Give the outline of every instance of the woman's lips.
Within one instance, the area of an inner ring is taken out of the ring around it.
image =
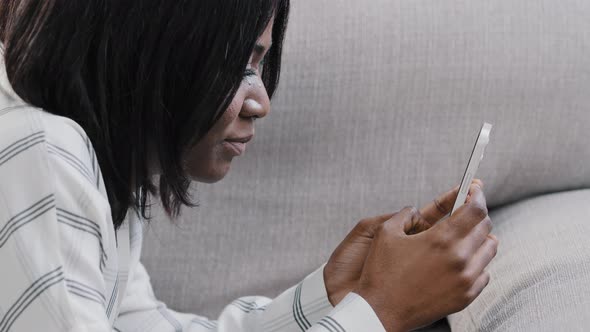
[[[247,143],[254,138],[254,134],[251,134],[245,136],[233,138],[228,138],[224,141],[234,142],[245,143]]]
[[[246,148],[246,144],[251,140],[253,139],[254,135],[255,134],[248,134],[250,135],[245,135],[241,137],[229,138],[225,140],[224,140],[223,144],[226,148],[228,150],[233,154],[236,156],[240,155],[244,153]]]
[[[229,151],[236,156],[242,155],[245,151],[246,147],[246,143],[231,141],[227,141],[227,140],[223,142],[224,147]]]

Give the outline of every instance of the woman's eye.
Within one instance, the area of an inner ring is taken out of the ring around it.
[[[253,69],[249,68],[245,70],[244,77],[248,77],[255,76],[257,75],[256,71]]]

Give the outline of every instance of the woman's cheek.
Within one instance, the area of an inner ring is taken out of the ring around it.
[[[220,121],[222,123],[224,131],[227,130],[236,119],[239,115],[241,108],[242,101],[238,99],[236,96],[228,108],[224,113],[221,118]]]

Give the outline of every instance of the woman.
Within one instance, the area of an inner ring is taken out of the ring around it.
[[[61,1],[1,0],[0,4],[0,34],[4,47],[5,75],[0,125],[0,263],[4,266],[0,288],[0,331],[381,331],[403,331],[422,326],[468,306],[490,280],[484,269],[496,253],[497,241],[490,233],[491,225],[480,180],[471,184],[469,202],[454,215],[438,223],[448,212],[458,191],[456,187],[420,210],[405,207],[401,212],[362,220],[334,252],[327,264],[275,299],[244,297],[227,306],[215,322],[199,316],[174,312],[155,299],[147,273],[140,262],[142,221],[149,218],[149,197],[158,197],[171,217],[178,215],[181,205],[191,205],[188,189],[191,181],[214,182],[226,176],[233,158],[242,154],[254,134],[254,121],[267,115],[279,77],[282,44],[289,10],[289,0],[209,0]]]

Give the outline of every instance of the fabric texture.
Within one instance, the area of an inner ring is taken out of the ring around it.
[[[350,293],[335,307],[329,302],[323,276],[323,265],[299,283],[285,291],[274,300],[259,296],[242,297],[229,303],[215,320],[171,310],[154,296],[148,273],[140,262],[143,222],[133,211],[129,212],[122,226],[115,232],[104,183],[91,142],[81,127],[71,120],[22,104],[16,106],[12,99],[5,108],[0,101],[0,227],[0,266],[4,267],[0,287],[0,332],[57,331],[87,332],[122,331],[131,332],[208,331],[231,332],[321,331],[336,332],[367,330],[386,331],[369,304],[357,294]],[[0,100],[10,100],[13,94],[3,94]]]
[[[477,299],[465,310],[448,318],[453,331],[485,331],[489,332],[504,331],[548,331],[587,331],[590,324],[590,240],[590,190],[580,190],[542,196],[517,203],[494,211],[490,215],[494,223],[494,232],[500,240],[499,252],[488,268],[491,276],[491,282]]]
[[[231,299],[248,294],[275,296],[326,260],[345,235],[361,218],[399,210],[406,205],[420,206],[459,183],[482,121],[494,124],[491,139],[476,177],[482,178],[490,207],[498,207],[540,194],[590,187],[590,92],[590,2],[583,0],[496,0],[408,1],[294,0],[286,42],[281,84],[269,116],[257,122],[257,135],[244,156],[234,161],[230,175],[220,183],[196,186],[195,196],[201,204],[172,225],[156,215],[149,231],[145,257],[157,294],[177,309],[216,313]],[[529,233],[517,241],[541,241]],[[500,239],[504,249],[515,239]],[[556,249],[565,256],[583,255]],[[523,222],[506,216],[513,223]],[[261,249],[267,254],[260,259]]]
[[[0,331],[108,331],[117,315],[127,279],[129,240],[137,232],[130,232],[128,223],[118,233],[119,244],[127,242],[127,250],[117,244],[108,201],[93,149],[81,128],[69,119],[49,115],[37,108],[21,107],[2,108],[0,115],[0,235],[0,265],[4,267],[0,289]]]

